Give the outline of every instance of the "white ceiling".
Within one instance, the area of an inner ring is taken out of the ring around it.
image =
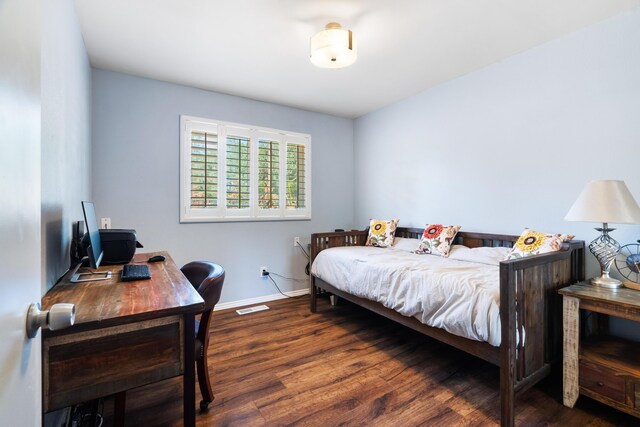
[[[357,117],[545,42],[640,5],[640,0],[192,0],[75,0],[82,31],[91,64],[95,67],[351,118]],[[358,44],[358,61],[349,68],[333,70],[316,68],[308,61],[309,38],[329,21],[336,21],[353,31]]]

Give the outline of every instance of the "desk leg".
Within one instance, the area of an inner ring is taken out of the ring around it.
[[[125,423],[126,401],[126,390],[115,394],[114,405],[114,427],[124,427]]]
[[[196,409],[195,404],[195,318],[193,314],[184,314],[184,363],[183,386],[183,418],[185,427],[195,426],[195,414]]]
[[[563,300],[563,352],[564,356],[563,361],[563,402],[565,406],[573,408],[577,400],[579,393],[579,384],[578,382],[579,374],[579,300],[580,299],[564,295]]]

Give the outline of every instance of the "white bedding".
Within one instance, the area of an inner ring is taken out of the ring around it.
[[[410,241],[390,248],[364,247],[337,247],[321,251],[315,259],[311,270],[312,274],[339,289],[359,297],[375,301],[406,316],[412,316],[427,325],[444,329],[453,334],[499,346],[501,339],[499,311],[499,272],[498,261],[504,258],[510,249],[505,248],[485,248],[471,249],[463,247],[454,247],[449,258],[432,255],[418,255],[410,252]]]

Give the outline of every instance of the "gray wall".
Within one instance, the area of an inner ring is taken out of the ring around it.
[[[345,119],[113,72],[93,69],[93,195],[98,217],[111,217],[113,228],[135,228],[145,251],[168,250],[178,265],[197,259],[211,260],[225,266],[227,273],[221,302],[229,302],[277,293],[270,281],[258,277],[259,266],[267,265],[271,271],[290,277],[305,279],[304,268],[307,261],[299,248],[293,247],[293,237],[300,236],[305,247],[312,232],[350,227],[353,221],[353,120]],[[183,114],[312,134],[312,221],[298,221],[179,224],[179,118]],[[307,282],[294,282],[274,277],[283,291],[307,288]]]
[[[91,70],[74,5],[72,0],[60,0],[54,2],[48,1],[43,3],[44,16],[42,54],[42,212],[42,258],[43,292],[50,288],[69,267],[69,248],[72,222],[83,218],[80,201],[90,198],[91,142]]]
[[[595,224],[565,222],[563,218],[586,183],[595,179],[623,179],[636,199],[640,202],[640,7],[630,12],[515,56],[357,119],[355,123],[356,222],[363,225],[369,217],[400,218],[400,225],[421,227],[428,221],[462,225],[464,230],[519,234],[525,226],[549,232],[568,232],[588,242],[596,237]],[[612,235],[622,243],[635,243],[640,237],[639,225],[620,225]],[[589,254],[587,274],[590,278],[598,272],[597,261]]]

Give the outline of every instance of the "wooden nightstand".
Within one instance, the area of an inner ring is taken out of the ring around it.
[[[564,352],[563,375],[563,401],[565,406],[573,407],[579,395],[582,394],[640,418],[640,343],[609,336],[602,332],[608,319],[600,314],[618,317],[640,322],[640,291],[623,288],[613,290],[595,287],[584,282],[558,290],[563,296],[563,348]],[[580,309],[592,311],[592,335],[580,343]]]

